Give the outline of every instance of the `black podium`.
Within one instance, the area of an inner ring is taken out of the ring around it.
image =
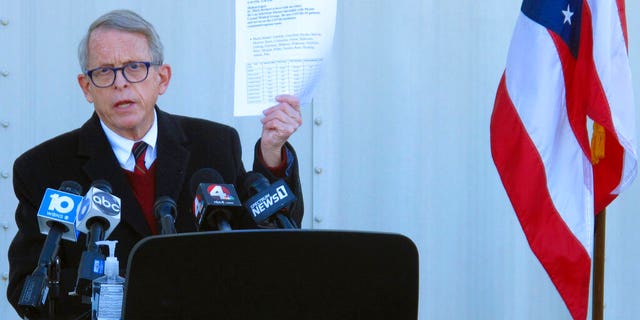
[[[244,231],[191,233],[149,237],[139,242],[131,253],[127,269],[124,308],[124,319],[377,319],[418,319],[418,252],[413,242],[403,235],[367,232],[321,231],[307,230],[248,230]]]

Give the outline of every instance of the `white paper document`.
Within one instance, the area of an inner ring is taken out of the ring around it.
[[[263,110],[276,104],[274,98],[280,94],[292,94],[298,96],[303,104],[308,102],[319,77],[326,56],[330,53],[334,35],[336,11],[336,0],[236,0],[236,33],[234,103],[234,116],[261,115]]]

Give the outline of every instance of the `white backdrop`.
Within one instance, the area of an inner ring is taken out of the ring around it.
[[[569,315],[550,281],[529,248],[491,160],[489,141],[489,121],[496,89],[505,64],[508,45],[521,1],[467,1],[400,0],[391,2],[339,0],[334,50],[312,104],[303,107],[305,124],[292,140],[300,157],[306,210],[303,228],[385,231],[404,234],[417,244],[420,256],[420,319],[569,319]],[[257,117],[233,118],[234,3],[225,1],[139,1],[81,2],[66,0],[52,2],[0,0],[0,33],[0,72],[0,108],[0,202],[0,251],[0,291],[6,291],[6,250],[16,230],[13,214],[16,204],[11,185],[11,170],[14,159],[31,146],[82,124],[91,112],[75,81],[78,70],[76,46],[91,21],[107,10],[127,7],[140,13],[155,25],[165,45],[167,63],[172,64],[174,75],[168,92],[158,101],[161,107],[170,112],[202,117],[233,125],[240,131],[245,153],[245,164],[250,165],[253,145],[261,130]],[[636,183],[608,209],[605,314],[610,319],[635,319],[640,312],[636,291],[640,284],[638,245],[640,220],[635,211],[639,204],[640,186]],[[640,3],[628,0],[627,7],[631,61],[636,97],[640,101]],[[5,300],[0,302],[0,319],[18,318]]]

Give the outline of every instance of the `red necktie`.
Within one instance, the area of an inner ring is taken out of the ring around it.
[[[134,173],[143,175],[146,174],[147,170],[145,164],[145,157],[146,149],[148,145],[144,142],[143,141],[139,141],[134,144],[132,150],[136,163],[135,164]]]

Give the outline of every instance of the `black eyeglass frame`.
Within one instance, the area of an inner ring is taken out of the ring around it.
[[[117,71],[120,70],[125,80],[130,83],[137,83],[145,81],[148,77],[150,66],[158,66],[162,64],[158,63],[155,63],[147,61],[132,61],[120,67],[113,67],[103,66],[92,69],[87,71],[86,74],[89,78],[93,84],[95,86],[99,88],[106,88],[111,86],[114,84],[117,77]],[[136,81],[132,81],[129,79],[124,71],[125,69],[133,64],[140,64],[140,63],[144,64],[146,68],[146,73],[144,77],[140,80]],[[111,83],[107,85],[100,85],[96,84],[93,78],[93,72],[101,69],[110,69],[113,73],[113,79]]]

